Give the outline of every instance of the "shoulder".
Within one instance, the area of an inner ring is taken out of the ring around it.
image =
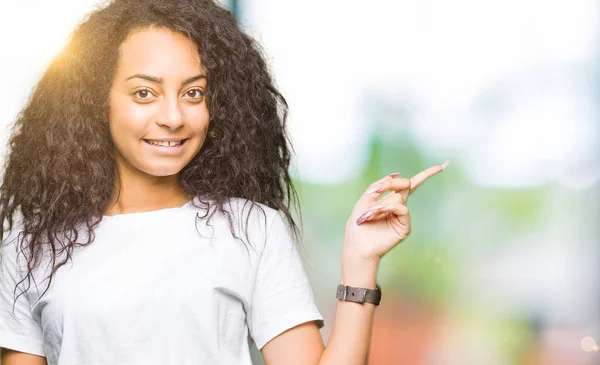
[[[29,256],[28,250],[24,249],[25,245],[22,234],[23,226],[21,221],[15,221],[11,229],[5,229],[3,234],[2,241],[0,244],[0,269],[4,272],[10,272],[14,274],[27,272],[27,260]],[[0,282],[2,279],[1,274],[0,276]]]
[[[264,204],[255,202],[244,198],[230,198],[225,207],[229,212],[241,218],[247,219],[254,224],[260,224],[262,220],[266,220],[268,223],[272,223],[279,215],[279,211]]]
[[[14,256],[21,250],[22,244],[21,236],[23,229],[23,224],[21,219],[18,219],[13,222],[11,229],[6,229],[3,234],[2,241],[0,244],[0,255],[5,257],[9,255]]]
[[[193,201],[192,207],[197,210],[200,216],[206,216],[205,220],[206,224],[214,228],[216,233],[224,231],[224,229],[227,233],[242,238],[245,242],[246,238],[253,243],[259,243],[257,247],[264,247],[264,244],[273,233],[277,233],[284,229],[287,231],[287,226],[281,212],[266,205],[244,198],[232,197],[225,202],[221,210],[210,200],[201,200],[196,197]],[[210,204],[208,212],[206,203]]]
[[[223,204],[223,210],[218,210],[213,200],[209,199],[201,199],[197,197],[192,200],[191,206],[200,213],[211,215],[212,214],[219,216],[219,218],[223,218],[229,215],[237,220],[244,219],[255,224],[265,220],[272,223],[280,215],[279,211],[268,206],[245,198],[231,197]],[[208,209],[211,211],[207,211],[207,203],[209,204]]]

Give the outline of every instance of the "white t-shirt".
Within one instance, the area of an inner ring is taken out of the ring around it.
[[[13,316],[14,288],[25,276],[25,257],[17,253],[16,228],[11,231],[1,252],[0,271],[0,347],[45,356],[49,365],[228,364],[251,364],[249,346],[252,339],[260,350],[271,339],[288,329],[302,323],[315,320],[320,329],[324,321],[317,307],[300,257],[282,217],[277,211],[261,205],[266,215],[266,222],[260,210],[254,207],[250,216],[248,233],[252,246],[233,238],[226,218],[217,212],[206,226],[206,219],[196,219],[197,212],[201,216],[206,212],[188,203],[182,207],[104,217],[95,231],[95,240],[88,247],[76,247],[72,259],[55,273],[49,289],[38,302],[39,297],[46,287],[50,266],[43,265],[34,272],[35,282],[31,282],[31,288],[17,300]],[[232,209],[234,221],[243,224],[249,204],[241,216],[245,200],[234,199]],[[18,295],[28,286],[26,280],[19,285]]]

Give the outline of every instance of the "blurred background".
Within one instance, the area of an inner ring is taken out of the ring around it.
[[[323,339],[329,339],[335,315],[335,289],[340,279],[340,257],[344,225],[355,201],[370,183],[393,171],[411,176],[432,165],[451,159],[448,169],[427,182],[409,199],[413,228],[412,235],[383,258],[378,276],[384,295],[376,314],[370,360],[371,365],[577,365],[600,364],[600,249],[598,243],[600,153],[600,3],[593,0],[455,0],[393,0],[349,1],[223,0],[240,20],[240,26],[261,43],[279,86],[290,105],[290,131],[296,153],[292,172],[300,195],[304,224],[303,257],[324,320]],[[65,43],[69,33],[87,12],[103,2],[95,0],[39,0],[0,4],[0,110],[1,146],[5,146],[10,124],[46,65]],[[253,349],[254,364],[263,364],[259,351]]]

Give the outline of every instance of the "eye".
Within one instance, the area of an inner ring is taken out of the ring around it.
[[[155,95],[148,89],[141,89],[134,92],[134,94],[141,100],[149,100],[151,96]]]
[[[202,99],[204,93],[202,89],[194,88],[196,89],[191,89],[185,92],[185,96],[190,98],[197,99]]]

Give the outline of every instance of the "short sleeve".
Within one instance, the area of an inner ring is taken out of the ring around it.
[[[10,242],[7,238],[7,243],[4,244],[0,251],[0,347],[41,356],[45,356],[43,347],[42,332],[41,328],[37,321],[33,318],[30,308],[29,301],[25,293],[21,294],[22,290],[20,285],[16,292],[17,299],[15,304],[15,286],[25,277],[25,272],[18,269],[25,266],[19,264],[18,260],[25,261],[24,255],[17,255],[18,249],[18,240],[14,239]]]
[[[257,274],[251,307],[248,317],[248,325],[251,336],[259,350],[269,341],[286,330],[306,322],[315,320],[319,329],[323,327],[324,323],[323,318],[316,305],[313,293],[296,246],[280,214],[275,214],[267,238],[258,266]]]

